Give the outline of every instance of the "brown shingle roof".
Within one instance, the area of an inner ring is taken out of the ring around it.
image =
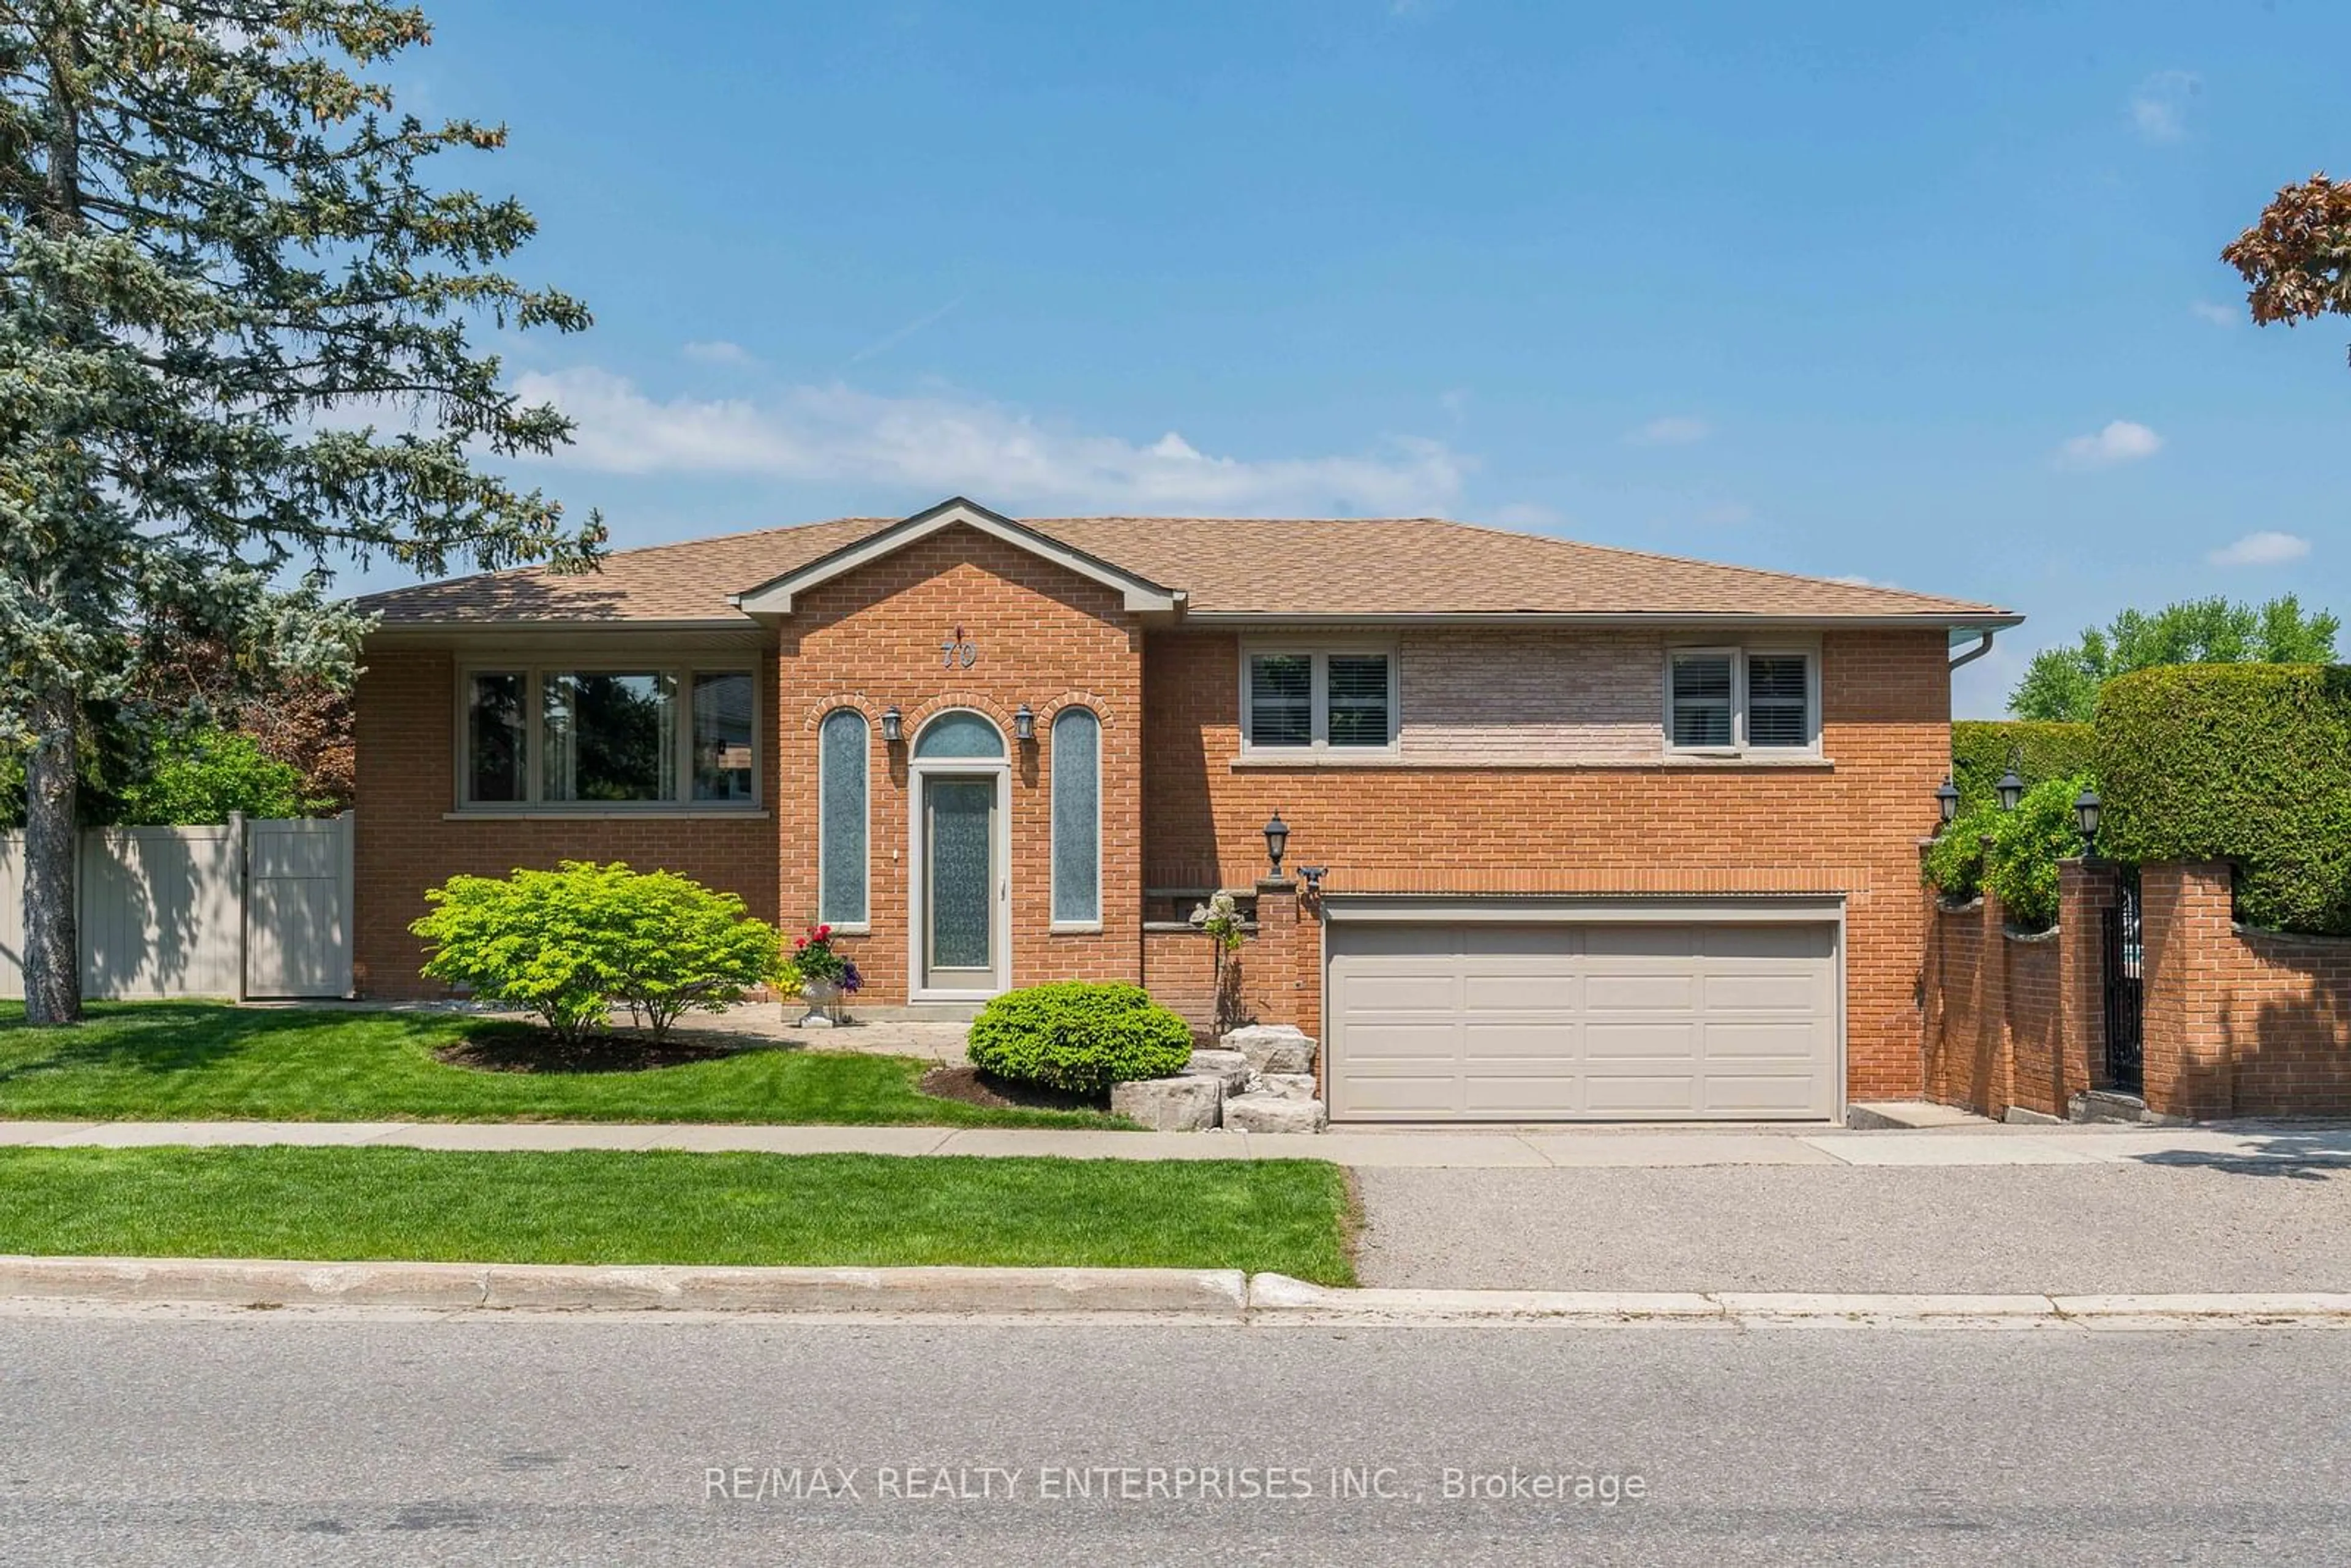
[[[1026,527],[1144,579],[1186,593],[1188,612],[1318,617],[1502,613],[1688,615],[1744,614],[1822,619],[1911,617],[1930,624],[2007,618],[1997,607],[1891,589],[1675,558],[1431,518],[1263,519],[1102,517],[1023,520]],[[429,622],[740,621],[728,598],[832,554],[899,519],[847,518],[611,553],[596,573],[565,577],[533,568],[462,578],[368,596],[358,603],[390,624]]]

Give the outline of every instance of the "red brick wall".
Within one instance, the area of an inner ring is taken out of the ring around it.
[[[425,911],[424,890],[460,873],[499,877],[518,867],[550,867],[563,859],[621,860],[641,870],[667,869],[743,897],[755,916],[776,917],[777,825],[770,814],[727,819],[682,817],[530,820],[487,818],[447,821],[455,798],[455,719],[456,654],[445,649],[371,651],[356,690],[355,984],[361,994],[378,998],[440,996],[444,988],[418,975],[423,948],[405,928]],[[772,747],[763,789],[768,801],[777,798]],[[763,658],[761,687],[772,686],[774,660]],[[761,716],[772,734],[773,711]]]
[[[2146,1098],[2150,1109],[2190,1116],[2351,1114],[2351,939],[2295,936],[2234,926],[2230,870],[2220,863],[2146,865],[2142,870],[2146,1000]]]
[[[2060,921],[2048,932],[2025,935],[2010,930],[2001,900],[1991,893],[1962,907],[1947,907],[1928,892],[1929,935],[1924,971],[1925,1091],[1928,1098],[2000,1118],[2013,1105],[2061,1118],[2069,1114],[2073,1097],[2097,1083],[2103,1071],[2102,912],[2112,902],[2115,869],[2109,862],[2061,862]]]
[[[946,708],[976,708],[998,725],[1011,756],[1013,984],[1050,980],[1142,978],[1141,792],[1144,766],[1142,640],[1118,593],[972,528],[945,529],[802,596],[781,632],[778,689],[783,768],[778,897],[789,924],[812,919],[817,899],[817,732],[825,714],[850,706],[874,718],[893,704],[904,711],[905,741],[893,748],[869,730],[869,936],[843,939],[867,980],[866,1002],[902,1004],[908,995],[907,859],[911,810],[906,763],[923,722]],[[1050,933],[1050,722],[1061,706],[1087,706],[1101,719],[1102,931],[1086,935]],[[946,669],[941,645],[957,625],[978,651],[971,667]],[[1038,741],[1024,747],[1012,741],[1012,711],[1025,701],[1036,714]]]
[[[1238,638],[1228,633],[1177,632],[1149,636],[1144,693],[1150,768],[1144,780],[1144,883],[1152,886],[1247,885],[1264,867],[1263,823],[1277,807],[1291,830],[1290,863],[1329,865],[1331,891],[1523,892],[1842,892],[1848,896],[1849,1092],[1858,1098],[1917,1094],[1921,1083],[1919,982],[1924,943],[1915,842],[1933,813],[1932,792],[1949,768],[1948,651],[1942,632],[1833,632],[1823,638],[1823,750],[1834,768],[1670,766],[1577,768],[1238,766]]]

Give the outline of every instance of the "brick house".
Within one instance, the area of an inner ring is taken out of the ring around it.
[[[1887,589],[1677,559],[1429,519],[1270,520],[1107,517],[1015,521],[958,498],[904,519],[846,519],[615,553],[586,577],[517,570],[379,594],[358,693],[357,976],[364,995],[426,995],[410,924],[442,879],[586,857],[668,868],[740,894],[763,917],[839,927],[868,980],[861,1008],[960,1009],[1012,986],[1071,977],[1139,980],[1196,1016],[1212,988],[1214,954],[1181,920],[1213,888],[1256,895],[1259,935],[1238,960],[1251,1011],[1324,1036],[1326,1088],[1336,1120],[1834,1117],[1845,1100],[1920,1092],[1923,924],[1915,848],[1948,767],[1951,653],[2020,619],[1996,608]],[[1266,826],[1277,813],[1290,831],[1282,878],[1270,880]]]

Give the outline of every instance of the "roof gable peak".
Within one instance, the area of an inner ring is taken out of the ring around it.
[[[1131,612],[1174,612],[1184,602],[1184,593],[1140,576],[962,497],[957,496],[881,528],[754,588],[729,596],[729,602],[747,615],[768,617],[790,615],[798,595],[953,526],[967,526],[1123,593],[1124,608]]]

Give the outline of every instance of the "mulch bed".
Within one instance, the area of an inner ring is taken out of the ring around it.
[[[918,1084],[921,1093],[994,1109],[1108,1110],[1108,1095],[1093,1097],[1071,1093],[1045,1086],[998,1078],[968,1066],[938,1066],[926,1072]]]
[[[735,1039],[693,1041],[674,1037],[657,1046],[649,1036],[620,1031],[591,1036],[575,1047],[568,1046],[550,1031],[527,1026],[507,1026],[439,1049],[434,1055],[446,1065],[484,1071],[545,1074],[617,1073],[649,1071],[727,1058],[763,1046]]]

